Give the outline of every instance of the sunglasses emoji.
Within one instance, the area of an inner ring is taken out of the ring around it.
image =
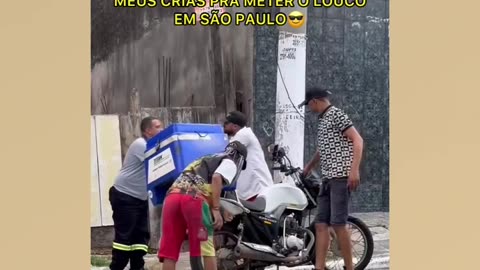
[[[301,27],[304,23],[304,16],[301,12],[297,11],[292,11],[288,16],[288,21],[289,25],[293,28],[297,28]]]

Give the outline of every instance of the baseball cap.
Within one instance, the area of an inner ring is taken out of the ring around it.
[[[320,98],[324,98],[330,96],[332,93],[330,91],[315,87],[316,88],[311,88],[307,90],[305,95],[305,99],[302,103],[297,106],[300,107],[301,107],[307,104],[313,99]]]
[[[227,114],[225,123],[230,123],[235,124],[241,127],[245,127],[247,122],[247,120],[246,115],[241,112],[237,111],[233,111]]]

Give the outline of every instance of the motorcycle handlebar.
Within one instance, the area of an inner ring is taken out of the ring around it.
[[[285,172],[285,176],[289,176],[298,172],[301,171],[301,168],[297,167],[297,168],[292,167],[294,166],[284,164],[283,162],[279,162],[281,163],[279,167],[272,167],[272,170],[280,170],[281,172]],[[284,154],[279,160],[278,156],[274,161],[282,160],[285,156]],[[301,179],[303,176],[302,172],[300,175]]]
[[[289,176],[302,170],[299,168],[290,168],[286,174],[284,175]]]

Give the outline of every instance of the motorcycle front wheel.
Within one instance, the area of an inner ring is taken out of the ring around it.
[[[361,220],[349,215],[347,223],[347,228],[350,232],[352,244],[352,256],[355,270],[364,270],[370,262],[373,254],[374,246],[373,238],[371,232],[366,224]],[[331,240],[328,251],[327,250],[326,266],[328,270],[343,270],[343,258],[340,251],[334,231],[332,229],[330,235]],[[315,264],[315,250],[312,248],[311,259],[312,264]],[[315,236],[315,225],[313,221],[308,228],[313,232]]]

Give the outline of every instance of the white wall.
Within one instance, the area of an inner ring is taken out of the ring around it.
[[[122,164],[119,124],[119,119],[117,115],[96,115],[91,117],[91,227],[105,226],[109,226],[113,225],[112,212],[108,196],[109,189],[113,184]]]

